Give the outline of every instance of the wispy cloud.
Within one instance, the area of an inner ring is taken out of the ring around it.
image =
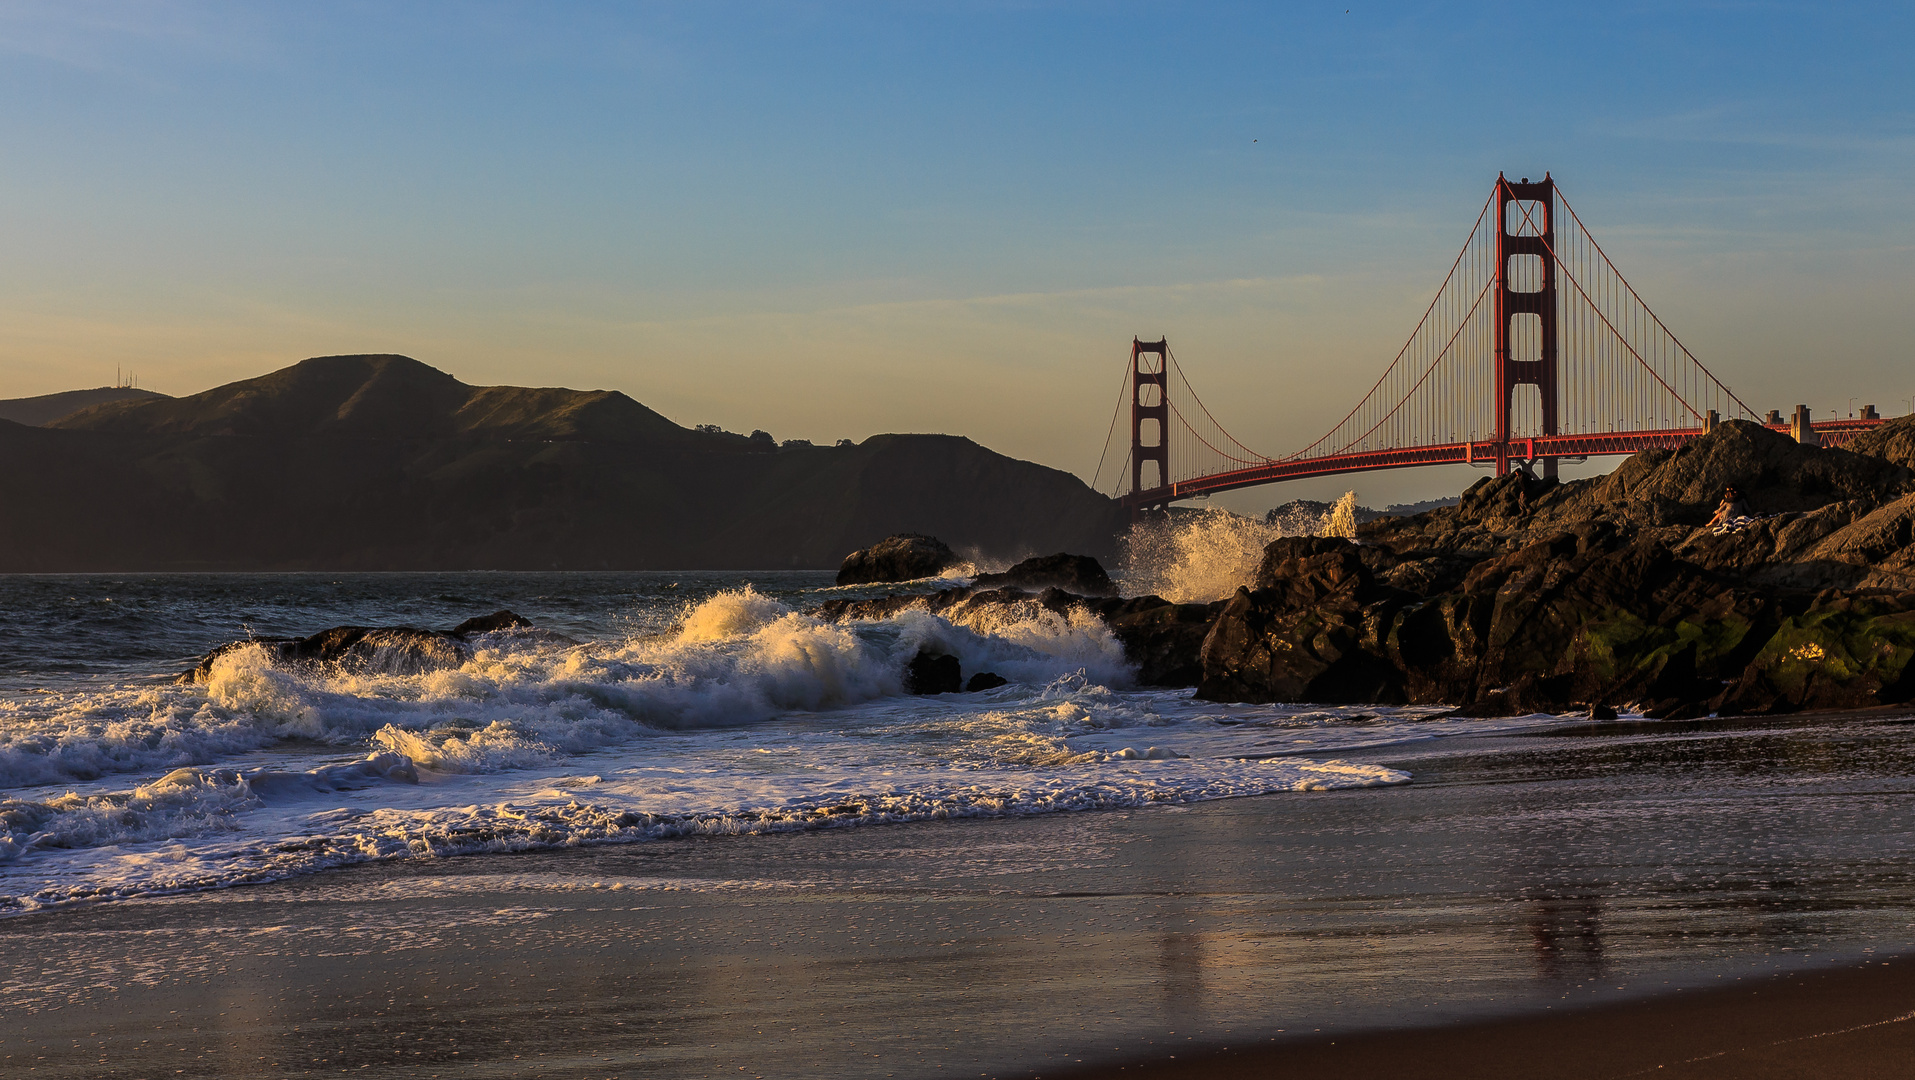
[[[127,0],[118,3],[99,0],[12,0],[0,4],[0,53],[28,56],[84,71],[150,78],[156,55],[237,61],[258,57],[268,40],[248,7],[176,0]]]

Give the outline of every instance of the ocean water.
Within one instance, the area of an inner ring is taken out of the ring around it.
[[[480,1071],[580,1076],[1021,1074],[1181,1051],[1576,1007],[1902,955],[1915,933],[1915,725],[1905,713],[1593,724],[1564,716],[1464,721],[1421,710],[1216,705],[1137,685],[1102,625],[998,609],[829,625],[807,615],[821,600],[888,589],[836,590],[824,574],[397,574],[0,578],[9,616],[0,650],[0,1015],[19,1016],[0,1056],[62,1076],[267,1076],[293,1068]],[[354,623],[446,627],[506,606],[540,629],[485,638],[465,664],[420,674],[388,662],[352,672],[276,669],[258,650],[234,649],[202,685],[172,681],[214,644]],[[905,660],[928,644],[1011,681],[986,693],[915,697],[901,693]],[[1197,596],[1228,586],[1228,545],[1188,546],[1165,564]]]
[[[835,588],[828,574],[468,573],[0,577],[7,627],[0,635],[0,913],[273,880],[376,860],[511,856],[511,852],[684,836],[866,827],[904,821],[1084,812],[1411,782],[1411,775],[1373,762],[1380,747],[1554,722],[1432,720],[1429,710],[1224,706],[1194,701],[1189,692],[1138,687],[1120,645],[1097,620],[991,609],[830,624],[806,613],[828,598],[879,594],[893,587]],[[375,663],[354,671],[275,667],[258,647],[222,655],[204,684],[175,681],[214,645],[253,637],[304,635],[335,625],[447,626],[501,608],[516,610],[538,629],[483,636],[463,665],[421,672]],[[992,691],[919,697],[903,692],[904,666],[925,646],[959,656],[965,675],[991,670],[1010,681]]]

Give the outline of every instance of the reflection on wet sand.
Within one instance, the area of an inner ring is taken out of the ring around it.
[[[1599,900],[1553,898],[1531,902],[1532,916],[1525,924],[1533,944],[1537,979],[1547,983],[1579,983],[1604,977],[1604,942],[1601,921],[1604,908]]]
[[[1158,939],[1157,985],[1166,1017],[1174,1023],[1194,1018],[1194,1011],[1203,999],[1205,987],[1203,943],[1200,935],[1182,932],[1165,932]]]
[[[1638,725],[1399,747],[1386,763],[1417,775],[1410,787],[1243,799],[1190,807],[675,841],[512,857],[391,864],[251,889],[47,913],[0,921],[0,1014],[31,1018],[5,1035],[0,1054],[27,1055],[42,1076],[255,1076],[302,1069],[396,1075],[419,1065],[503,1074],[928,1076],[1029,1071],[1364,1028],[1415,1026],[1587,1004],[1906,949],[1915,906],[1915,727],[1854,719]]]

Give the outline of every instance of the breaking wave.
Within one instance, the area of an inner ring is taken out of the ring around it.
[[[339,746],[379,745],[435,767],[475,773],[510,768],[637,739],[650,732],[749,725],[786,712],[828,710],[903,693],[902,669],[921,647],[956,654],[966,672],[991,670],[1015,682],[1043,685],[1060,675],[1081,670],[1100,683],[1126,686],[1131,678],[1120,645],[1095,616],[1060,617],[1034,605],[1015,614],[987,608],[959,611],[950,620],[913,610],[879,622],[834,624],[798,612],[747,587],[720,594],[688,609],[675,631],[586,646],[559,646],[502,634],[458,666],[416,674],[308,669],[276,665],[257,645],[232,649],[216,659],[205,684],[66,695],[0,705],[0,787],[17,788],[207,762],[297,739]]]
[[[1156,516],[1134,524],[1121,540],[1120,580],[1126,594],[1154,593],[1176,603],[1206,603],[1227,598],[1240,586],[1255,579],[1265,546],[1275,539],[1293,536],[1356,536],[1356,492],[1349,492],[1321,512],[1291,506],[1284,512],[1273,511],[1263,520],[1213,508]]]
[[[213,662],[205,682],[15,695],[0,705],[0,913],[70,902],[262,881],[368,860],[564,846],[687,835],[768,832],[943,818],[1006,816],[1402,782],[1406,775],[1379,766],[1297,759],[1248,760],[1179,741],[1242,737],[1242,730],[1189,714],[1185,694],[1138,690],[1120,644],[1096,616],[1026,605],[961,604],[936,616],[921,607],[872,621],[825,622],[747,587],[722,592],[623,637],[581,644],[538,634],[488,634],[448,665],[321,667],[277,664],[257,645],[229,649]],[[907,696],[902,673],[921,649],[954,655],[967,675],[990,671],[1008,682],[974,694]]]

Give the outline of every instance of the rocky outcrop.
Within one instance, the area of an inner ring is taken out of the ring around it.
[[[1098,603],[1092,607],[1123,645],[1128,660],[1136,666],[1140,684],[1150,686],[1181,687],[1196,686],[1202,674],[1201,645],[1226,602],[1175,604],[1154,595]]]
[[[1310,541],[1331,549],[1283,561],[1284,576],[1261,589],[1242,589],[1218,616],[1203,645],[1199,696],[1214,700],[1450,704],[1478,716],[1627,706],[1663,717],[1893,703],[1915,696],[1915,674],[1906,666],[1915,646],[1915,595],[1781,595],[1685,562],[1660,541],[1599,524],[1479,562],[1456,588],[1421,597],[1378,580],[1355,543]]]
[[[1270,544],[1257,576],[1228,603],[1204,641],[1199,696],[1220,700],[1451,704],[1472,715],[1635,707],[1659,717],[1879,705],[1915,698],[1915,636],[1915,473],[1886,457],[1803,446],[1755,424],[1732,422],[1678,450],[1639,453],[1607,477],[1565,484],[1513,474],[1477,482],[1455,507],[1363,525],[1357,542],[1292,538]],[[1725,486],[1740,487],[1760,519],[1721,533],[1705,527]]]
[[[1194,686],[1209,700],[1447,705],[1476,716],[1573,711],[1600,719],[1626,707],[1659,717],[1850,708],[1915,701],[1915,474],[1904,451],[1915,446],[1915,425],[1900,420],[1856,442],[1862,452],[1804,446],[1758,425],[1732,421],[1681,448],[1637,454],[1608,476],[1565,484],[1516,473],[1475,483],[1454,506],[1362,523],[1357,540],[1295,536],[1268,544],[1254,578],[1224,603],[1178,605],[1156,597],[1102,598],[1050,587],[1038,593],[990,576],[969,589],[828,603],[819,613],[830,618],[882,618],[914,605],[962,622],[978,608],[1034,607],[1065,615],[1095,614],[1112,629],[1146,685]],[[1741,489],[1757,518],[1720,531],[1706,526],[1725,486]]]
[[[916,695],[925,695],[962,692],[978,692],[1006,685],[1008,680],[992,672],[980,672],[973,675],[968,682],[964,681],[959,659],[948,654],[919,650],[906,667],[904,681],[906,692]]]
[[[1764,576],[1785,580],[1793,578],[1812,585],[1846,581],[1861,589],[1915,589],[1915,494],[1881,507],[1828,533],[1802,549],[1790,565],[1793,571],[1771,571]]]
[[[1857,587],[1868,571],[1855,566],[1834,570],[1826,581],[1779,569],[1784,565],[1815,561],[1806,556],[1815,544],[1915,490],[1915,472],[1898,461],[1870,454],[1805,446],[1780,433],[1746,421],[1729,421],[1678,449],[1638,452],[1608,476],[1566,483],[1532,478],[1518,472],[1472,484],[1457,505],[1409,517],[1384,518],[1359,526],[1359,540],[1417,560],[1440,557],[1471,562],[1518,549],[1562,532],[1602,522],[1663,543],[1698,565],[1741,576],[1764,574],[1770,583],[1798,587]],[[1709,520],[1726,486],[1738,487],[1759,521],[1735,533],[1720,536],[1701,527]],[[1882,442],[1890,424],[1870,435]]]
[[[1217,616],[1201,645],[1199,695],[1216,701],[1404,702],[1401,674],[1386,660],[1384,639],[1394,614],[1412,597],[1401,590],[1377,582],[1358,545],[1338,538],[1285,538],[1268,545],[1253,591],[1242,587]]]
[[[979,575],[973,582],[974,587],[986,589],[1008,587],[1030,590],[1057,588],[1074,594],[1086,596],[1107,596],[1117,591],[1105,568],[1095,559],[1089,556],[1060,553],[1025,560],[1000,573]]]
[[[905,673],[905,685],[907,692],[917,695],[927,695],[958,692],[964,689],[960,661],[954,656],[920,650],[908,664]]]
[[[1846,448],[1854,453],[1879,458],[1915,470],[1915,415],[1899,418],[1856,437]]]
[[[204,682],[209,678],[216,660],[237,649],[257,645],[274,664],[330,669],[341,673],[409,675],[459,666],[472,657],[472,639],[482,634],[532,628],[532,624],[507,609],[467,620],[451,631],[426,630],[407,627],[334,627],[303,638],[261,638],[228,643],[211,650],[194,668],[178,677],[180,683]]]
[[[931,577],[961,561],[946,544],[933,537],[916,534],[898,534],[847,555],[837,573],[836,584],[841,585],[899,582]]]
[[[502,609],[489,615],[474,617],[466,620],[449,632],[451,636],[464,640],[475,635],[506,631],[535,629],[529,621],[509,610]]]
[[[1833,593],[1818,597],[1808,610],[1784,618],[1730,687],[1721,694],[1718,707],[1725,712],[1759,713],[1863,707],[1906,702],[1915,697],[1915,612],[1915,594],[1861,596]]]

